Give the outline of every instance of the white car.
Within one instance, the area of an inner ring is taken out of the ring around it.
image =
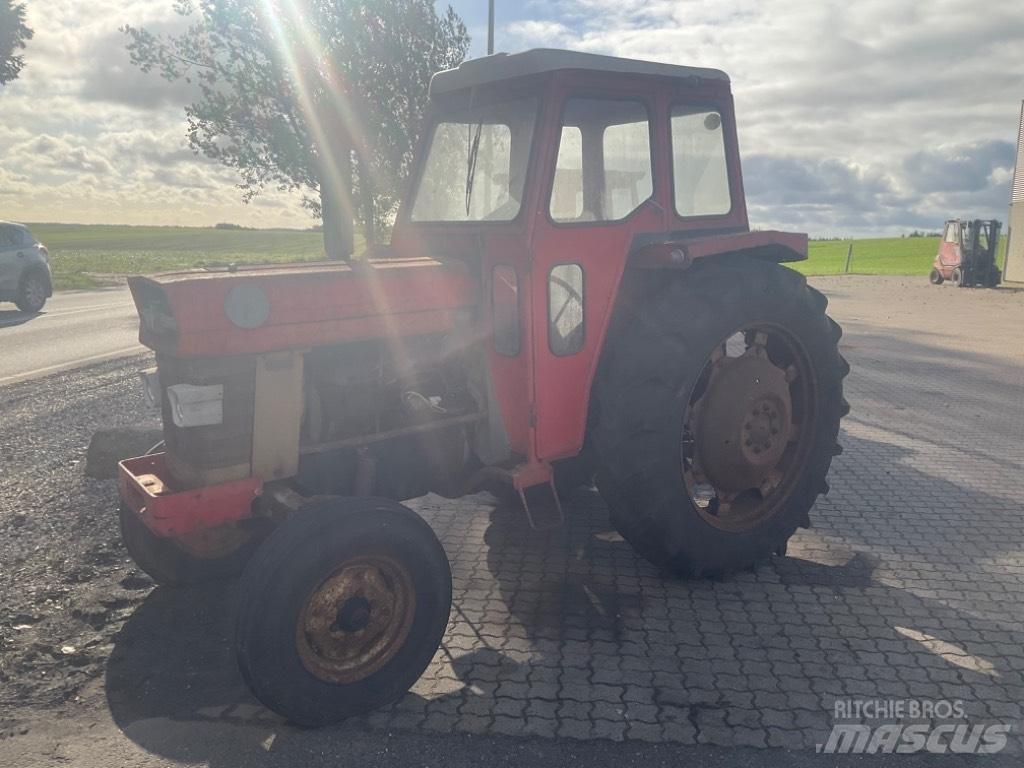
[[[0,221],[0,301],[14,301],[21,311],[34,314],[41,310],[52,293],[52,278],[49,262],[48,250],[22,224]]]

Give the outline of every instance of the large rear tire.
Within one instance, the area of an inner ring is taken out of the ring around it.
[[[936,285],[940,285],[944,282],[944,278],[937,268],[933,268],[930,273],[929,278],[931,284]]]
[[[240,669],[252,692],[269,708],[297,725],[322,726],[381,706],[400,698],[424,672],[440,645],[449,618],[452,590],[450,567],[443,548],[428,524],[411,510],[396,502],[375,498],[328,498],[312,502],[283,523],[263,544],[244,571],[236,630],[236,649]]]
[[[592,432],[598,467],[598,485],[617,529],[648,561],[682,575],[712,575],[746,567],[781,550],[798,527],[809,525],[809,511],[819,494],[827,492],[826,476],[835,453],[840,419],[849,411],[841,385],[850,368],[837,349],[842,330],[824,314],[828,299],[806,284],[804,276],[777,264],[741,257],[727,257],[697,264],[685,273],[640,276],[623,291],[596,383]]]

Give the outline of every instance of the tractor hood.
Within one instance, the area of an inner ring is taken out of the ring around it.
[[[453,326],[457,311],[477,304],[479,284],[462,263],[444,264],[426,257],[346,263],[335,262],[171,273],[132,278],[128,281],[140,316],[140,342],[156,351],[180,357],[203,357],[261,353],[277,350],[307,348],[389,336],[399,337],[446,331]]]

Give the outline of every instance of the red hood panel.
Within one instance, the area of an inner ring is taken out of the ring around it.
[[[183,357],[247,354],[286,349],[299,349],[364,339],[413,335],[448,330],[452,325],[456,310],[476,305],[480,286],[463,264],[446,264],[430,259],[396,259],[383,261],[305,264],[211,272],[190,271],[135,278],[128,280],[141,318],[140,341],[153,349]]]

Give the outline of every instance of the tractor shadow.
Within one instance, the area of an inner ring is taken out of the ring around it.
[[[468,723],[487,734],[501,715],[528,719],[536,708],[559,709],[566,686],[577,686],[568,704],[599,683],[658,706],[658,718],[710,726],[757,705],[751,692],[718,683],[734,671],[737,663],[754,665],[769,690],[802,678],[806,694],[820,697],[821,712],[804,713],[802,724],[809,745],[829,733],[832,702],[840,698],[964,699],[971,722],[988,718],[983,691],[1024,691],[1023,661],[992,653],[993,641],[1013,638],[1014,617],[952,608],[947,601],[893,584],[867,538],[844,535],[841,543],[822,548],[816,530],[796,536],[789,555],[717,581],[674,580],[641,560],[609,526],[606,508],[595,491],[580,490],[567,506],[569,524],[551,532],[531,532],[520,510],[500,504],[477,513],[488,516],[480,544],[486,557],[462,563],[459,546],[452,546],[456,591],[449,634],[426,675],[403,700],[381,711],[318,732],[294,728],[264,708],[248,693],[235,664],[232,640],[236,588],[233,582],[186,590],[156,588],[117,634],[105,678],[106,699],[116,724],[139,746],[166,759],[229,768],[286,764],[312,747],[342,755],[352,734],[384,729],[442,731]],[[901,511],[892,507],[884,513],[854,508],[842,512],[886,520],[882,539],[900,535]],[[515,704],[505,690],[547,683],[546,699]],[[848,454],[879,448],[846,436]],[[937,550],[919,557],[942,559],[948,554]],[[617,715],[628,727],[624,704]],[[697,648],[701,658],[685,660]]]
[[[114,640],[114,646],[106,668],[105,689],[108,706],[116,725],[132,740],[150,752],[175,761],[208,763],[217,766],[243,766],[264,749],[259,746],[281,727],[281,720],[260,706],[248,692],[235,664],[232,640],[236,585],[229,582],[184,589],[156,587],[129,618]]]
[[[958,569],[1021,546],[1020,535],[1008,541],[992,535],[988,551],[972,543],[965,554],[951,553],[947,547],[965,521],[943,515],[941,499],[963,496],[963,488],[899,464],[890,465],[894,484],[930,487],[939,509],[903,507],[884,486],[852,507],[821,500],[812,516],[817,527],[794,536],[787,557],[773,557],[754,568],[715,580],[678,580],[641,561],[610,528],[604,506],[598,497],[577,496],[567,530],[544,537],[526,532],[511,510],[496,507],[487,534],[488,564],[514,628],[493,643],[496,649],[509,647],[509,638],[525,637],[532,652],[525,662],[531,682],[537,670],[580,693],[614,685],[625,701],[657,705],[659,722],[689,722],[699,729],[718,727],[766,707],[803,708],[816,698],[821,708],[797,718],[807,748],[829,735],[835,701],[855,699],[963,700],[969,722],[1011,722],[1017,733],[1016,702],[1024,684],[1024,663],[1015,649],[1021,615],[1017,605],[998,605],[1004,585],[989,587],[979,575],[960,575]],[[491,660],[478,665],[471,654],[454,662],[469,687],[479,684]],[[1006,509],[1005,500],[971,492],[981,524],[988,509]],[[848,454],[865,455],[890,446],[844,436]],[[523,566],[539,546],[548,577],[534,580]],[[517,680],[517,666],[505,660],[506,674]],[[920,541],[920,531],[932,526],[935,538]],[[845,490],[841,473],[832,478],[833,489]],[[736,683],[740,674],[752,683],[750,689]]]

